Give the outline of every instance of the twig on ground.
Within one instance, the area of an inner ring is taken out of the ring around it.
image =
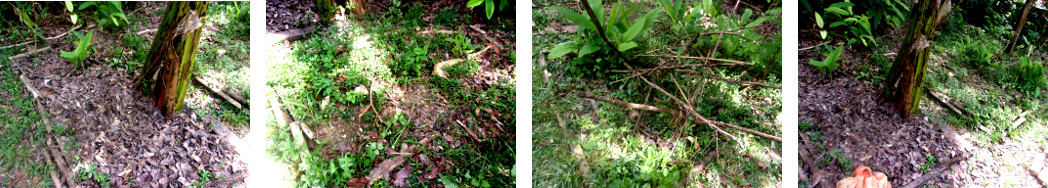
[[[817,44],[813,46],[802,48],[797,51],[803,51],[811,49],[825,44],[829,43],[828,41],[826,42],[822,42],[824,43]]]
[[[632,103],[614,99],[597,95],[587,92],[581,92],[581,91],[577,93],[580,97],[593,99],[629,108],[643,110],[661,112],[670,114],[675,116],[679,116],[681,114],[678,112],[653,106],[642,104]]]
[[[56,36],[50,37],[45,38],[45,40],[51,40],[62,37],[66,35],[70,32],[77,29],[81,28],[83,25],[84,24],[80,24],[71,29],[66,32],[60,34]],[[29,41],[28,41],[11,45],[0,47],[0,50],[28,44],[34,42],[33,40]]]
[[[964,160],[967,157],[959,156],[952,159],[946,161],[942,163],[939,163],[937,168],[921,176],[915,180],[901,187],[904,188],[915,188],[919,187],[923,185],[927,182],[933,179],[946,170],[952,165],[959,162]]]
[[[138,35],[142,35],[146,33],[152,32],[156,32],[158,30],[156,29],[147,29],[140,31],[135,34]]]
[[[200,77],[195,75],[191,77],[192,82],[205,90],[210,93],[218,96],[222,99],[231,104],[238,109],[242,109],[243,108],[239,102],[233,99],[224,93],[207,85],[203,82]]]
[[[41,48],[27,52],[20,54],[8,57],[9,61],[14,61],[15,59],[27,57],[34,54],[51,49],[50,47],[43,47],[45,48]]]
[[[730,79],[717,76],[713,75],[705,75],[708,77],[715,80],[722,81],[730,83],[740,84],[746,86],[756,86],[765,87],[769,88],[782,89],[781,86],[772,85],[758,82],[744,81]],[[675,71],[679,72],[686,73],[685,74],[700,75],[697,71],[685,69],[678,69]]]

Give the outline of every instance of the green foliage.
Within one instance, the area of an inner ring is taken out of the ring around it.
[[[78,31],[73,31],[74,36],[77,38],[75,43],[77,46],[73,51],[69,52],[65,51],[61,51],[60,56],[67,59],[72,62],[75,67],[79,67],[84,60],[86,58],[90,55],[93,50],[93,45],[92,47],[91,42],[93,35],[93,31],[91,31],[85,36],[81,35]]]
[[[1007,71],[1013,76],[1009,81],[1014,84],[1019,90],[1039,96],[1041,91],[1047,84],[1044,74],[1044,69],[1042,63],[1038,61],[1033,61],[1023,55],[1015,66],[1011,66]]]
[[[459,78],[467,76],[474,73],[480,68],[475,61],[464,61],[451,66],[445,67],[444,70],[447,73],[449,78]]]
[[[46,146],[45,139],[51,137],[42,126],[48,126],[54,129],[56,135],[67,135],[71,132],[75,132],[75,129],[58,129],[63,126],[53,124],[49,125],[39,123],[48,116],[48,114],[43,114],[36,110],[37,104],[19,80],[18,75],[12,69],[8,57],[20,52],[20,49],[2,49],[0,53],[0,97],[0,113],[0,172],[19,172],[28,179],[48,179],[50,173],[54,172],[55,166],[39,162],[35,153]],[[0,186],[12,187],[14,182],[4,182],[0,179]],[[46,181],[41,181],[40,186],[52,186]],[[61,145],[77,142],[73,139],[71,142],[55,143]]]
[[[873,37],[872,27],[870,23],[870,17],[864,14],[856,14],[853,10],[855,4],[846,0],[843,2],[834,3],[825,8],[823,14],[815,13],[817,26],[821,29],[820,34],[825,39],[827,36],[825,29],[838,28],[843,28],[845,35],[851,37],[848,41],[849,46],[850,45],[860,41],[864,46],[876,45],[875,40]]]
[[[416,46],[411,50],[403,54],[402,61],[394,62],[390,68],[393,72],[401,74],[401,75],[417,77],[423,75],[424,70],[428,70],[433,66],[428,57],[429,50],[429,46]]]
[[[45,38],[42,33],[42,29],[39,28],[33,18],[39,20],[38,15],[40,14],[34,11],[30,3],[33,2],[15,2],[15,6],[12,7],[16,15],[19,19],[28,29],[32,33],[35,40],[42,40]]]
[[[201,179],[198,181],[193,183],[190,187],[203,187],[209,182],[215,180],[215,178],[208,170],[204,169],[200,169],[199,171],[198,169],[198,175]]]
[[[829,53],[823,53],[823,55],[827,57],[821,61],[813,59],[808,63],[820,69],[824,77],[827,76],[832,77],[832,71],[841,65],[837,62],[839,57],[841,56],[843,52],[844,46],[839,46]]]
[[[495,0],[469,0],[466,4],[467,9],[468,8],[473,8],[475,7],[483,4],[485,8],[485,14],[488,19],[492,19],[491,18],[496,10],[496,6],[498,6],[498,11],[503,11],[504,9],[507,5],[512,7],[514,5],[510,4],[507,0],[499,0],[497,5],[496,4]]]
[[[108,175],[97,170],[95,164],[89,164],[85,169],[80,171],[77,177],[80,179],[77,181],[82,181],[86,180],[93,181],[103,187],[110,188],[110,179]]]
[[[901,27],[908,17],[909,9],[908,4],[909,2],[901,0],[870,0],[866,1],[865,8],[867,8],[865,14],[869,15],[871,19],[870,21],[872,29],[877,30],[882,28],[886,25],[895,28]]]
[[[446,41],[455,45],[453,51],[455,55],[459,56],[459,55],[463,56],[467,54],[472,53],[473,51],[482,46],[478,45],[471,44],[471,40],[461,32],[459,32],[449,38],[445,38],[445,42]]]
[[[938,160],[932,155],[928,155],[926,158],[926,162],[922,164],[918,168],[918,170],[922,173],[927,173],[931,171],[931,167],[936,163],[938,163]]]
[[[77,10],[82,11],[86,10],[93,11],[93,16],[99,21],[98,25],[105,27],[111,28],[124,27],[128,25],[128,21],[126,16],[122,8],[122,3],[119,1],[88,1],[80,4]]]
[[[617,3],[613,4],[610,13],[605,15],[601,0],[588,0],[588,2],[593,9],[593,14],[598,16],[596,24],[587,14],[576,13],[573,9],[561,7],[553,7],[549,8],[558,12],[567,19],[579,26],[578,32],[580,37],[575,38],[571,41],[561,43],[555,46],[550,49],[549,59],[555,59],[570,53],[577,51],[577,57],[584,57],[589,54],[602,50],[606,51],[610,48],[622,52],[638,47],[638,43],[634,39],[641,34],[651,30],[651,26],[660,15],[658,10],[651,10],[643,16],[635,19],[632,22],[627,19],[633,11],[637,8],[637,5],[630,6]],[[615,46],[607,46],[597,29],[598,25],[602,26],[604,34]]]

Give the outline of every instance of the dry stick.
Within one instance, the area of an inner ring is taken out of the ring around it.
[[[52,170],[49,174],[51,178],[55,188],[61,188],[65,185],[63,183],[62,185],[61,178],[53,171]],[[43,152],[46,158],[51,158],[51,157],[47,152]],[[53,163],[49,160],[45,160],[45,161],[47,164],[51,164]]]
[[[249,108],[249,100],[233,92],[228,88],[223,88],[222,91],[223,92],[230,97],[235,100],[239,103],[245,108]]]
[[[624,81],[641,75],[648,74],[653,71],[660,70],[678,69],[692,67],[708,67],[731,66],[738,66],[753,65],[745,62],[739,63],[733,63],[711,64],[698,64],[676,65],[668,66],[660,65],[657,67],[645,69],[642,69],[637,72],[632,71],[628,70],[612,70],[612,72],[623,73],[632,73],[631,75],[621,79],[611,82],[612,84]],[[699,57],[691,57],[694,58],[701,58]],[[728,61],[734,61],[733,59]]]
[[[779,86],[768,84],[757,82],[746,81],[734,80],[726,78],[716,76],[712,75],[710,75],[706,77],[710,77],[712,79],[726,82],[731,83],[740,84],[746,86],[758,86],[779,89],[783,89]],[[693,70],[683,69],[678,69],[674,71],[680,72],[684,74],[698,75],[702,75],[698,72]]]
[[[16,59],[26,57],[33,54],[52,49],[49,47],[43,47],[45,48],[40,48],[35,50],[20,54],[8,57],[9,61],[13,61]]]
[[[938,165],[939,167],[921,176],[917,179],[909,183],[901,188],[917,188],[936,177],[947,169],[952,165],[966,159],[966,157],[962,157],[958,156],[960,157],[956,157]]]
[[[238,109],[242,109],[242,108],[241,104],[227,95],[205,84],[199,77],[200,76],[193,75],[191,78],[192,82],[197,85],[209,92],[213,94],[218,96],[231,104]]]
[[[802,48],[797,51],[803,51],[811,49],[816,47],[822,45],[829,43],[828,41],[826,42],[822,42],[824,43],[817,44],[813,46]]]
[[[708,77],[715,80],[722,81],[730,83],[740,84],[746,86],[758,86],[765,87],[769,88],[782,89],[781,86],[772,85],[758,82],[735,80],[734,80],[713,75],[707,75],[707,78]],[[677,69],[677,72],[679,72],[687,74],[699,75],[698,71],[683,69]]]
[[[577,93],[580,97],[593,99],[629,108],[651,111],[661,112],[671,114],[675,116],[679,116],[680,114],[679,112],[649,105],[633,103],[627,102],[606,97],[593,94],[588,92],[581,91]]]
[[[51,40],[65,36],[65,35],[74,30],[78,29],[84,25],[82,24],[80,25],[78,25],[75,27],[66,32],[60,34],[56,36],[50,37],[45,38],[45,40]],[[33,42],[33,40],[29,40],[31,41],[28,41],[16,44],[0,47],[0,50],[10,48],[17,46],[20,46],[28,44]]]
[[[702,66],[735,66],[748,65],[752,65],[752,63],[741,61],[736,60],[724,59],[709,57],[699,57],[687,56],[665,55],[637,55],[640,57],[654,57],[671,58],[694,59],[713,61],[718,61],[722,62],[733,63],[734,64],[701,64],[683,65],[680,66],[697,66],[695,65]]]
[[[707,124],[723,133],[728,134],[720,130],[719,126],[724,126],[741,131],[755,135],[763,137],[768,138],[781,142],[782,140],[781,138],[768,134],[733,125],[721,122],[708,120],[699,114],[689,105],[680,99],[672,95],[671,95],[660,87],[654,84],[645,78],[646,77],[640,76],[641,80],[663,93],[672,99],[676,102],[682,104],[685,109],[694,115]],[[633,69],[632,66],[627,65],[628,68]]]
[[[650,86],[661,92],[668,97],[679,103],[683,105],[682,107],[693,115],[697,117],[702,122],[699,122],[707,125],[714,129],[718,132],[740,143],[742,142],[736,137],[728,133],[709,121],[709,120],[699,114],[689,105],[678,98],[674,96],[660,87],[651,82],[643,76],[639,76],[639,78]],[[631,65],[625,64],[630,70],[635,70]]]

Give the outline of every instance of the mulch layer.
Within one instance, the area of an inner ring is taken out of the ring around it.
[[[814,131],[800,130],[799,150],[802,181],[811,182],[810,186],[833,187],[837,181],[843,179],[860,165],[870,166],[873,170],[886,173],[893,186],[900,187],[916,180],[930,170],[934,171],[942,163],[953,160],[960,161],[947,167],[944,172],[925,184],[940,187],[1006,187],[1010,186],[1027,187],[1038,187],[1043,186],[1031,172],[1048,172],[1045,163],[1045,148],[1029,143],[1019,143],[1009,139],[988,148],[972,145],[971,130],[961,129],[931,117],[927,114],[948,113],[929,99],[925,99],[920,107],[921,114],[904,120],[880,95],[883,86],[857,79],[849,74],[859,67],[853,64],[870,62],[863,57],[865,53],[848,50],[842,58],[847,60],[846,64],[834,74],[832,79],[823,77],[816,68],[806,63],[799,63],[799,120],[807,122],[816,127]],[[800,62],[824,58],[813,50],[801,51]],[[836,164],[841,157],[851,161],[851,166],[841,170]],[[802,47],[817,45],[817,42],[801,40]],[[937,165],[921,166],[929,162],[929,156],[933,156]],[[943,63],[932,62],[934,67]]]

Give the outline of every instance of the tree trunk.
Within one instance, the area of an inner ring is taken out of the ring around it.
[[[201,33],[202,19],[206,14],[208,2],[170,2],[152,43],[148,55],[146,68],[139,79],[147,80],[153,76],[159,68],[159,73],[151,88],[158,108],[166,115],[171,115],[180,111],[191,76],[196,51]]]
[[[923,0],[918,2],[912,7],[907,32],[892,68],[886,87],[886,95],[897,111],[904,117],[909,117],[915,113],[919,104],[928,57],[931,50],[933,35],[936,29],[949,15],[951,5],[949,0]]]
[[[1008,54],[1012,53],[1015,49],[1019,38],[1020,38],[1022,33],[1022,29],[1026,22],[1026,19],[1035,0],[1026,0],[1023,10],[1022,16],[1021,16],[1017,26],[1012,37],[1009,41],[1010,41],[1005,49],[1005,53]]]

